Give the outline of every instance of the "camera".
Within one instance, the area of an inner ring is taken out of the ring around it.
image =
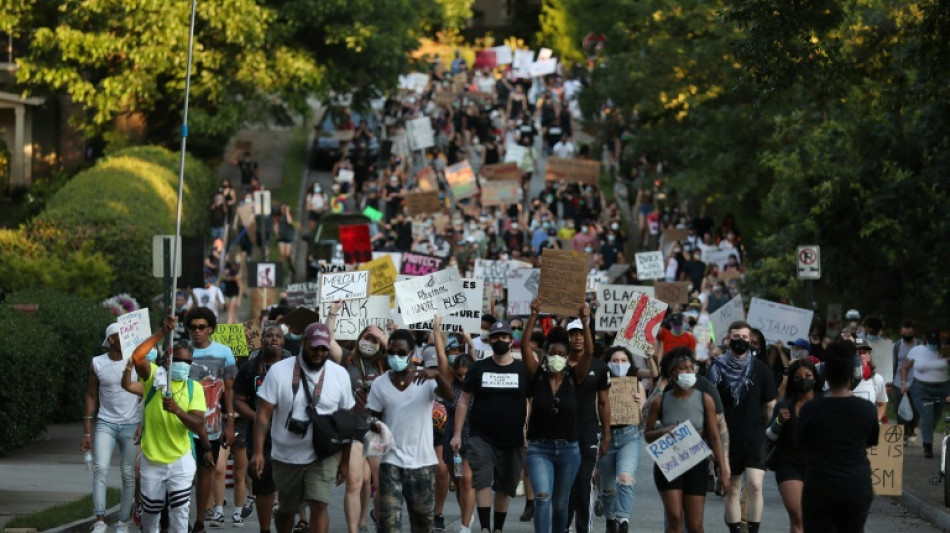
[[[302,437],[306,434],[311,424],[311,420],[302,420],[291,418],[287,422],[287,429],[291,432],[299,435]]]

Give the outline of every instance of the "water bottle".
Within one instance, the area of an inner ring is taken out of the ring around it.
[[[93,455],[91,451],[86,451],[84,454],[84,460],[86,467],[87,472],[92,472],[94,467]]]
[[[456,478],[461,478],[463,474],[462,458],[459,452],[455,452],[453,458],[454,470],[454,474]]]

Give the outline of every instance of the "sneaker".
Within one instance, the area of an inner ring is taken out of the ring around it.
[[[107,526],[103,520],[97,520],[93,525],[91,529],[92,533],[107,533]]]
[[[457,533],[471,533],[471,529],[469,527],[462,525],[459,526],[459,532]]]
[[[132,519],[137,528],[138,527],[141,528],[141,521],[143,509],[141,503],[137,503],[134,507]]]
[[[236,527],[242,527],[244,522],[244,519],[242,515],[242,512],[235,512],[232,516],[232,525]]]
[[[443,515],[434,515],[434,531],[445,531],[445,521]]]
[[[255,506],[255,498],[252,496],[246,498],[243,506],[240,513],[241,517],[245,519],[251,516],[254,510]]]
[[[129,531],[128,522],[118,521],[115,525],[114,529],[115,533],[129,533]]]
[[[524,494],[524,486],[523,481],[519,481],[519,483],[516,490],[516,496],[523,496]]]
[[[222,527],[225,521],[225,516],[220,512],[214,512],[211,519],[208,521],[210,526],[215,527]]]
[[[203,518],[203,522],[208,522],[212,520],[214,516],[214,513],[212,509],[207,509],[204,513]]]

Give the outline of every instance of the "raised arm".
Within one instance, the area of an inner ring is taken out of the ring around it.
[[[147,359],[147,355],[167,333],[174,331],[176,325],[177,319],[174,315],[169,315],[163,320],[161,329],[155,333],[138,346],[133,352],[131,358],[138,376],[143,380],[147,380],[151,374],[151,367]]]
[[[539,364],[532,351],[530,346],[530,342],[523,340],[520,347],[522,355],[522,361],[530,380],[534,377],[537,372]],[[524,331],[529,339],[534,328],[537,317],[540,311],[541,304],[539,299],[534,299],[530,305],[531,311],[526,323]]]
[[[329,355],[332,360],[338,364],[341,364],[342,360],[342,348],[337,342],[333,333],[338,314],[343,304],[343,300],[338,300],[330,304],[329,310],[324,322],[330,333],[330,342]]]
[[[452,373],[445,351],[445,339],[441,329],[442,318],[436,313],[433,319],[433,335],[435,342],[438,366],[438,374],[437,379],[439,395],[443,398],[449,400],[454,399],[454,390],[452,386]]]
[[[579,377],[578,381],[583,381],[587,376],[589,372],[591,358],[594,352],[594,347],[593,338],[590,327],[590,306],[585,302],[582,305],[579,311],[579,317],[582,323],[584,338],[584,351],[580,356],[575,367]]]

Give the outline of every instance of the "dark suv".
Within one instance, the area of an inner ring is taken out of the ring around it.
[[[317,131],[311,149],[309,160],[310,168],[316,170],[328,170],[344,156],[352,157],[360,140],[365,138],[367,154],[371,162],[378,161],[380,150],[380,128],[374,112],[370,109],[363,111],[357,111],[346,107],[336,106],[328,106],[315,127]],[[359,134],[361,127],[365,122],[366,127],[373,135],[367,138]]]

